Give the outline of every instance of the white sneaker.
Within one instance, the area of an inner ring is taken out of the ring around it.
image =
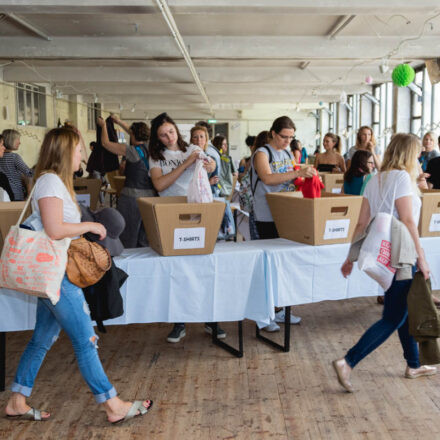
[[[285,309],[283,309],[275,313],[275,322],[280,323],[284,323],[285,319]],[[296,316],[291,313],[290,317],[290,321],[291,325],[295,325],[300,323],[301,321],[301,317],[297,316]]]
[[[280,328],[274,320],[271,320],[269,325],[266,326],[261,329],[267,332],[276,332],[280,331]]]

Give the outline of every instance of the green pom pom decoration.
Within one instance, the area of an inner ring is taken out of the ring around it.
[[[415,71],[410,65],[406,64],[398,64],[394,69],[392,73],[392,79],[393,83],[399,87],[406,87],[414,81],[415,77]]]

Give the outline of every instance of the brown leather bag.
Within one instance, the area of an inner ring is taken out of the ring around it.
[[[69,281],[81,288],[90,286],[98,282],[111,267],[111,257],[109,251],[98,243],[88,241],[83,237],[71,241],[68,251],[68,259],[66,271]]]

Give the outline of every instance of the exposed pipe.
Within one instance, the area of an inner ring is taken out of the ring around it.
[[[14,21],[15,21],[20,24],[24,27],[32,32],[37,35],[48,41],[50,41],[53,39],[47,35],[43,32],[27,21],[13,13],[5,13],[6,16]]]
[[[175,22],[172,14],[165,0],[155,0],[173,36],[175,41],[183,56],[187,64],[195,82],[202,96],[209,107],[210,113],[213,114],[212,106],[204,88],[191,58]]]
[[[326,35],[330,38],[328,39],[334,39],[351,21],[357,16],[355,15],[345,15],[341,17],[340,18],[330,30]]]

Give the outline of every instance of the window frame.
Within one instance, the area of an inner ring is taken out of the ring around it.
[[[16,92],[15,96],[16,98],[16,119],[17,125],[24,126],[47,127],[46,96],[46,88],[40,85],[22,82],[18,82],[15,84]],[[23,108],[21,108],[20,99],[21,94]],[[19,119],[21,114],[23,115],[23,119]]]

